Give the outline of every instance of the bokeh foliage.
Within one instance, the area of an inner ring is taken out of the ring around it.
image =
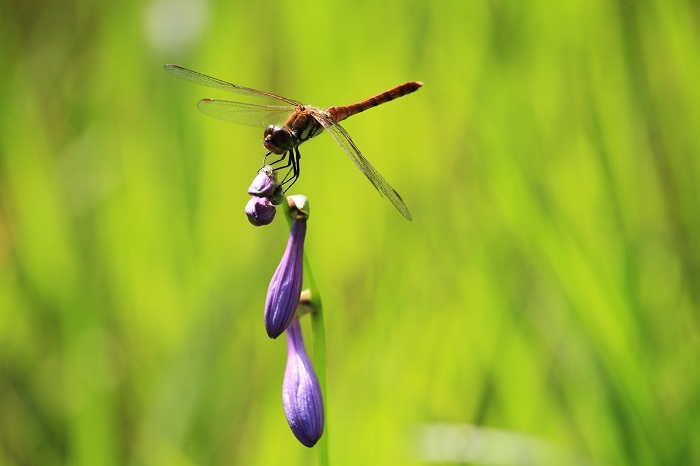
[[[431,423],[469,424],[539,439],[584,464],[681,465],[700,463],[700,372],[698,368],[700,309],[700,8],[691,0],[520,2],[265,2],[160,0],[153,2],[3,0],[0,4],[0,465],[96,465],[315,464],[315,453],[297,444],[283,418],[280,395],[286,352],[284,341],[268,341],[261,322],[266,286],[286,244],[286,221],[256,230],[243,215],[247,187],[261,162],[261,132],[201,116],[193,104],[201,97],[229,97],[166,75],[161,64],[174,62],[217,77],[321,105],[344,105],[410,79],[426,82],[421,91],[348,120],[345,126],[366,155],[402,195],[415,219],[409,224],[380,197],[327,135],[303,146],[302,178],[294,188],[312,200],[307,249],[324,301],[327,326],[331,464],[417,464],[422,456],[409,444],[412,428]],[[531,464],[525,456],[508,464]]]

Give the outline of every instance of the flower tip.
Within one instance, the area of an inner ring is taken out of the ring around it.
[[[293,319],[296,308],[296,300],[292,297],[300,295],[294,291],[298,283],[291,283],[291,291],[284,286],[282,289],[269,287],[264,316],[265,328],[268,335],[271,339],[275,339],[285,332]],[[299,281],[295,278],[292,278],[294,282]]]
[[[276,328],[278,327],[272,328],[273,327],[267,325],[267,321],[266,324],[266,331],[270,339],[275,339],[281,335],[287,329],[283,328]]]
[[[275,206],[266,198],[254,196],[249,200],[245,208],[246,214],[250,223],[255,226],[262,226],[270,224],[274,219],[276,212]]]

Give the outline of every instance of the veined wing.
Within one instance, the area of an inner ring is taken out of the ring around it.
[[[292,106],[269,106],[213,99],[203,99],[198,104],[198,108],[205,114],[228,121],[240,124],[257,127],[266,127],[270,125],[277,125],[283,123],[296,108]]]
[[[357,166],[361,170],[380,193],[387,197],[390,201],[404,217],[410,221],[412,217],[407,207],[401,197],[361,153],[344,128],[334,121],[329,113],[327,117],[316,113],[315,117],[324,128],[346,152]]]
[[[222,80],[208,76],[198,72],[172,64],[167,64],[163,66],[165,70],[175,75],[192,82],[212,88],[234,93],[255,97],[267,97],[282,101],[290,105],[297,106],[303,103],[294,100],[263,91],[242,86],[232,84]]]

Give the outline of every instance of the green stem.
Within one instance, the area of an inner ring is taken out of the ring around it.
[[[309,288],[311,292],[311,303],[314,310],[311,314],[315,367],[316,372],[323,397],[325,420],[324,433],[316,446],[319,448],[320,466],[329,466],[328,432],[329,432],[328,421],[326,375],[326,352],[325,331],[322,302],[320,295],[313,276],[307,255],[304,252],[304,266],[305,276],[308,280]]]

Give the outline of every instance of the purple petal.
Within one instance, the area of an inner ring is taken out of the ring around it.
[[[271,280],[268,290],[265,307],[264,317],[267,334],[274,339],[283,333],[292,320],[300,297],[303,279],[303,248],[306,229],[306,218],[299,217],[293,220],[287,247],[280,263]]]
[[[317,377],[305,348],[300,324],[298,318],[294,318],[287,330],[288,356],[283,385],[283,404],[286,417],[291,430],[299,441],[307,447],[313,447],[321,437],[324,427],[324,415],[322,395]]]

